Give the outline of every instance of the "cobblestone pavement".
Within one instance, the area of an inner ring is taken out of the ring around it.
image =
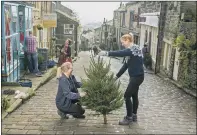
[[[104,126],[102,116],[94,116],[95,112],[87,109],[86,112],[86,119],[76,119],[72,118],[61,120],[57,114],[57,110],[55,104],[55,97],[57,89],[57,81],[55,78],[42,87],[36,91],[36,96],[33,97],[2,121],[2,133],[11,134],[176,134],[196,134],[196,99],[186,94],[174,86],[156,76],[152,74],[145,74],[145,80],[141,86],[139,92],[139,98],[140,102],[138,112],[138,122],[134,123],[129,126],[122,126],[118,125],[118,120],[122,118],[125,114],[125,106],[124,106],[118,110],[112,112],[112,114],[108,115],[108,124]],[[81,52],[80,57],[74,65],[74,74],[80,77],[84,77],[83,65],[87,68],[89,61],[89,54],[86,52]],[[115,59],[111,59],[111,64],[112,71],[116,73],[120,69],[121,65],[120,61]],[[128,83],[128,73],[124,72],[126,73],[120,79],[122,83],[121,89],[124,91]],[[104,59],[109,60],[109,57]]]

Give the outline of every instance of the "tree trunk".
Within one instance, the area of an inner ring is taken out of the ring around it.
[[[107,118],[106,114],[103,114],[104,122],[104,124],[107,124]]]

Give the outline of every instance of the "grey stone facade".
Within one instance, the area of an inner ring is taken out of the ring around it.
[[[76,20],[74,16],[72,16],[73,14],[72,10],[71,10],[66,7],[65,7],[58,2],[57,3],[56,9],[57,17],[57,26],[55,32],[55,34],[57,38],[56,44],[61,44],[61,45],[65,43],[65,40],[69,39],[68,38],[72,40],[73,42],[71,43],[73,43],[71,47],[72,52],[75,52],[75,54],[72,53],[72,56],[76,56],[78,51],[78,47],[76,46],[78,46],[77,42],[78,44],[78,38],[77,40],[78,34],[78,30],[77,32],[79,24],[77,20]],[[72,34],[65,34],[64,31],[64,24],[69,24],[74,25],[74,29]]]
[[[165,23],[164,40],[170,42],[172,46],[175,39],[180,33],[182,33],[189,39],[193,33],[194,34],[196,35],[196,22],[185,22],[185,18],[187,14],[187,9],[191,9],[193,15],[197,15],[196,14],[196,2],[168,2],[168,7],[166,21]],[[184,87],[184,81],[186,77],[189,77],[189,82],[190,89],[197,89],[196,86],[196,57],[192,57],[192,59],[189,59],[189,71],[187,76],[184,72],[183,61],[184,60],[179,60],[178,78],[177,83],[183,85]],[[165,73],[168,77],[172,79],[173,77],[174,68],[175,60],[175,52],[176,54],[175,48],[172,47],[172,51],[171,52],[169,69],[168,71],[162,68],[161,69],[163,70],[162,73]],[[194,21],[195,16],[193,16],[192,20]],[[184,17],[183,15],[184,13]]]
[[[146,1],[142,2],[139,3],[141,3],[140,8],[140,13],[147,13],[160,12],[160,7],[161,9],[160,5],[161,6],[159,1],[153,2],[155,1]]]

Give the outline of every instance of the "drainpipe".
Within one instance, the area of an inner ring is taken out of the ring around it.
[[[167,7],[167,3],[163,1],[161,3],[161,7],[159,19],[159,22],[158,35],[157,51],[156,57],[155,70],[155,74],[159,73],[160,71],[161,58],[162,46],[163,39],[164,35],[164,31],[166,18]]]

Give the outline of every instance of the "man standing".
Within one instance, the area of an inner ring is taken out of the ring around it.
[[[26,47],[26,53],[28,61],[28,68],[30,72],[31,73],[35,74],[37,76],[42,76],[38,69],[38,56],[36,48],[37,48],[37,44],[36,37],[32,35],[32,31],[29,31],[29,35],[30,36],[26,37],[25,41]]]
[[[146,54],[149,53],[148,48],[148,43],[145,43],[143,48],[142,49],[143,56],[144,58]]]

